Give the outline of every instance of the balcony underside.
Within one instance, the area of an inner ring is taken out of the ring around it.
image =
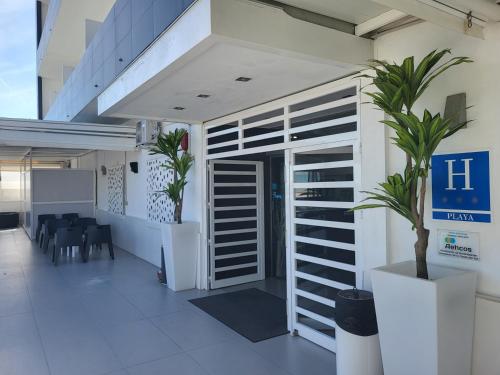
[[[280,9],[249,1],[219,0],[199,0],[173,25],[161,36],[98,97],[98,116],[129,118],[147,118],[171,121],[202,122],[253,106],[351,74],[359,70],[361,65],[373,56],[372,41],[293,18]],[[252,78],[247,82],[236,81],[240,77]]]

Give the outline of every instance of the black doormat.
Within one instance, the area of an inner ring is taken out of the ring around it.
[[[287,326],[286,301],[280,298],[255,288],[228,293],[221,294],[190,300],[193,304],[235,331],[253,342],[257,342],[288,333]]]

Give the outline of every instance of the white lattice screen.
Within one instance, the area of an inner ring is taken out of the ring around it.
[[[165,162],[165,158],[157,158],[148,160],[147,165],[147,213],[149,221],[158,223],[173,222],[173,215],[174,207],[173,203],[166,195],[161,192],[169,182],[173,180],[173,171],[167,169],[161,166]]]

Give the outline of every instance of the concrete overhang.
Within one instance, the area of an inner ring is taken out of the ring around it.
[[[291,17],[280,9],[260,3],[246,0],[199,0],[162,35],[117,78],[98,98],[98,115],[127,118],[144,118],[195,123],[209,120],[352,74],[360,69],[360,65],[373,57],[372,41]],[[240,77],[252,78],[247,82],[236,81]]]
[[[111,125],[80,123],[73,123],[36,120],[0,118],[0,146],[35,147],[42,147],[66,149],[106,150],[127,151],[131,151],[135,149],[135,128],[122,125]]]

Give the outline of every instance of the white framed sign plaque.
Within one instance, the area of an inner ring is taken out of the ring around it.
[[[472,260],[479,261],[480,258],[479,253],[479,233],[454,230],[438,230],[438,251],[440,255],[452,256]]]

